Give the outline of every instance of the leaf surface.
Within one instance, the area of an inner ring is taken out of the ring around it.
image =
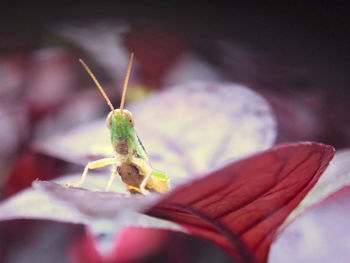
[[[267,257],[271,243],[278,228],[289,214],[305,196],[314,185],[333,157],[334,151],[332,147],[316,143],[299,143],[282,145],[228,165],[202,178],[197,179],[175,190],[167,196],[150,210],[148,214],[173,221],[180,224],[191,233],[210,240],[227,250],[238,262],[266,262]]]
[[[269,258],[269,262],[274,263],[280,262],[289,263],[293,262],[308,263],[326,263],[331,262],[344,263],[349,262],[350,254],[350,230],[348,226],[350,218],[350,186],[346,186],[337,192],[309,209],[288,226],[281,234],[274,243],[271,249],[271,253]]]
[[[253,91],[243,86],[231,83],[227,84],[206,82],[193,82],[179,85],[151,97],[129,107],[134,116],[136,130],[146,149],[155,168],[165,172],[172,180],[183,179],[189,176],[207,173],[229,162],[268,148],[273,144],[276,136],[276,124],[272,113],[266,101],[259,95]],[[113,151],[110,142],[110,136],[105,124],[105,119],[79,128],[62,136],[53,137],[47,141],[36,144],[38,150],[47,154],[84,165],[90,160],[113,155]]]
[[[65,188],[61,185],[73,178],[79,178],[81,175],[75,175],[58,179],[59,184],[51,181],[34,181],[33,187],[21,192],[6,200],[0,204],[0,221],[18,219],[40,219],[77,224],[85,224],[98,233],[103,232],[113,233],[119,231],[122,227],[131,226],[172,229],[180,229],[177,225],[167,221],[141,214],[156,202],[161,196],[153,194],[146,197],[114,192],[101,192],[92,190],[95,186],[104,185],[109,177],[99,176],[93,174],[84,185],[85,189],[79,188]]]
[[[350,185],[350,149],[344,149],[336,152],[334,157],[320,179],[315,186],[292,213],[289,216],[285,223],[289,223],[299,215],[303,213],[307,208],[316,204],[330,195],[336,192],[345,186]]]

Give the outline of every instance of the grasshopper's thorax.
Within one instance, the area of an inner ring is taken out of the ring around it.
[[[134,130],[134,123],[132,114],[127,110],[124,109],[122,113],[119,108],[113,112],[111,111],[106,119],[108,128],[110,128],[111,140],[112,145],[116,153],[125,157],[135,154],[136,151],[135,146],[135,142],[137,142],[137,137]]]

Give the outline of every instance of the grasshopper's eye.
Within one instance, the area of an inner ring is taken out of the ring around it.
[[[134,127],[134,122],[133,115],[128,110],[124,109],[123,112],[123,114],[127,119],[131,127]]]
[[[106,119],[106,124],[109,130],[111,127],[112,119],[114,115],[112,110],[108,115]]]

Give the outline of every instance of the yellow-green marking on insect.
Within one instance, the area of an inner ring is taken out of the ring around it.
[[[127,190],[132,193],[147,194],[148,190],[162,193],[166,193],[169,189],[169,179],[161,172],[153,169],[149,161],[145,150],[134,129],[134,120],[132,114],[124,108],[127,86],[131,70],[133,58],[133,52],[130,58],[124,85],[121,102],[120,109],[115,109],[101,86],[91,71],[81,58],[79,60],[94,81],[109,106],[111,110],[106,119],[107,126],[110,130],[110,138],[115,153],[113,157],[100,159],[93,162],[89,162],[86,166],[80,180],[74,183],[68,183],[65,187],[73,186],[77,187],[83,184],[89,170],[113,164],[114,168],[107,185],[105,191],[109,190],[112,184],[115,175],[120,175],[123,182]]]

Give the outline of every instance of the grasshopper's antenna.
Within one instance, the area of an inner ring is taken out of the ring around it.
[[[82,59],[79,59],[79,61],[83,66],[93,80],[103,96],[106,101],[108,105],[114,114],[114,108],[108,97],[103,89],[91,71]]]
[[[130,74],[132,64],[134,55],[134,53],[131,53],[128,67],[126,77],[124,83],[123,91],[121,101],[120,108],[120,112],[123,113],[123,110],[125,101],[127,86]]]

